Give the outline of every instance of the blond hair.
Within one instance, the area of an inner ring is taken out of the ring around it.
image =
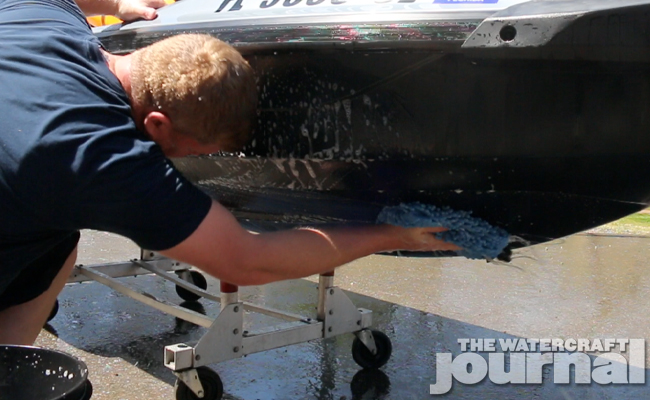
[[[209,35],[195,34],[184,34],[171,37],[136,51],[133,55],[131,70],[131,94],[135,103],[162,112],[170,118],[175,131],[193,138],[203,144],[219,144],[227,151],[234,151],[243,147],[249,136],[255,117],[257,102],[257,92],[253,70],[239,52],[227,44]]]

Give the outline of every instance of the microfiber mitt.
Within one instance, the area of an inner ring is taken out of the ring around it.
[[[462,248],[457,254],[472,259],[495,259],[509,243],[509,235],[505,230],[493,226],[481,219],[471,216],[471,212],[453,210],[447,207],[441,208],[416,202],[386,207],[378,214],[377,223],[394,225],[408,228],[417,227],[445,227],[449,230],[435,234],[438,239],[457,245]]]

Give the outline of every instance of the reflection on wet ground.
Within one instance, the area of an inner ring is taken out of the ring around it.
[[[571,237],[519,251],[510,266],[455,258],[437,259],[372,256],[343,267],[337,272],[336,283],[347,291],[357,306],[372,309],[375,327],[388,335],[393,341],[393,356],[381,372],[360,372],[350,353],[353,335],[346,335],[252,355],[212,366],[222,377],[228,399],[268,399],[429,399],[429,385],[436,381],[435,354],[441,352],[460,353],[458,338],[650,338],[649,312],[650,284],[650,238],[577,235]],[[60,297],[61,310],[48,329],[56,334],[43,332],[37,344],[64,350],[81,357],[88,363],[95,392],[93,399],[174,399],[173,383],[176,378],[162,363],[164,345],[198,340],[205,330],[152,309],[96,283],[68,285]],[[544,385],[494,385],[486,379],[476,386],[456,384],[448,397],[494,399],[542,398],[633,399],[648,397],[646,385],[556,385],[548,378]],[[243,289],[242,296],[244,300],[311,316],[315,314],[316,289],[315,278]],[[79,263],[121,261],[137,257],[137,248],[119,238],[97,232],[84,232]],[[122,278],[122,282],[143,286],[157,297],[180,303],[173,286],[155,277]],[[247,324],[252,329],[276,323],[273,318],[247,313]],[[202,300],[198,310],[212,317],[218,315],[219,305]],[[209,279],[209,289],[218,290],[218,282]]]

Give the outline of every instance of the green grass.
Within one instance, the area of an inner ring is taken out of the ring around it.
[[[613,234],[650,236],[650,214],[647,209],[645,212],[636,213],[602,226],[588,230],[592,233]]]
[[[631,234],[650,235],[650,214],[646,213],[637,213],[625,217],[621,219],[595,229],[597,231],[602,231],[610,233]]]
[[[644,213],[636,213],[623,218],[623,219],[617,221],[614,223],[621,224],[628,224],[635,225],[650,226],[650,214]]]

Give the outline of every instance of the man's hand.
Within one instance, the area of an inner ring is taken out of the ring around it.
[[[136,19],[142,18],[147,20],[151,20],[157,18],[157,13],[156,9],[162,7],[166,4],[166,0],[75,0],[80,9],[88,16],[95,15],[113,15],[125,21],[132,21]]]
[[[125,21],[131,21],[140,18],[147,20],[151,20],[157,18],[157,13],[156,9],[163,7],[166,3],[165,0],[117,0],[117,9],[115,16]]]
[[[217,202],[213,202],[212,208],[195,232],[178,246],[160,252],[170,258],[191,264],[224,281],[238,285],[258,285],[281,280],[300,278],[333,270],[337,267],[354,260],[374,253],[400,250],[416,251],[460,250],[458,246],[436,239],[435,233],[445,231],[445,228],[405,228],[389,225],[378,225],[316,229],[307,227],[254,235],[242,228],[233,215]]]
[[[456,251],[461,250],[461,248],[453,244],[437,239],[435,235],[437,233],[446,231],[448,228],[440,227],[418,228],[403,228],[394,226],[390,226],[394,231],[395,238],[398,238],[397,247],[393,250],[418,251]]]

